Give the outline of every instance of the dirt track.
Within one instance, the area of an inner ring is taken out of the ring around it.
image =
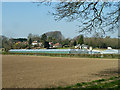
[[[3,75],[2,80],[3,88],[26,88],[41,88],[50,87],[65,86],[78,83],[79,82],[91,81],[94,80],[102,78],[107,78],[111,76],[117,75],[118,64],[118,60],[113,60],[100,59],[82,58],[72,58],[54,57],[35,56],[22,56],[13,55],[15,56],[9,55],[3,55],[2,58],[2,65]]]

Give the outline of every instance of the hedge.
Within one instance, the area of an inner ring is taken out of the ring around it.
[[[44,56],[48,56],[61,57],[75,57],[88,58],[118,58],[119,59],[120,58],[120,54],[64,54],[50,53],[15,53],[3,52],[2,55],[31,55]]]

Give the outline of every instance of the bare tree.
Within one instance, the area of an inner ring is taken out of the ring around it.
[[[119,27],[118,22],[120,14],[120,2],[105,2],[105,0],[101,2],[102,1],[96,0],[96,2],[85,2],[88,0],[69,0],[71,1],[65,0],[60,0],[60,2],[56,3],[55,8],[54,6],[55,12],[52,12],[52,16],[53,14],[55,18],[55,20],[60,21],[58,20],[67,19],[65,20],[72,22],[70,21],[79,20],[80,22],[79,26],[78,24],[79,30],[79,32],[90,32],[88,33],[95,32],[105,34],[107,32],[115,31],[117,27],[118,28]],[[44,4],[51,5],[50,1],[54,1],[52,0],[44,0],[42,1],[40,0],[42,4],[44,2],[46,3]]]

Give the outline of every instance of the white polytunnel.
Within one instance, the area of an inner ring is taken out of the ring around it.
[[[66,54],[71,54],[69,53],[74,54],[120,54],[120,50],[116,50],[114,49],[110,50],[98,51],[92,50],[92,51],[85,49],[12,49],[8,51],[11,53],[53,53]]]

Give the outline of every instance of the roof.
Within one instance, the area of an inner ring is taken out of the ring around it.
[[[37,43],[37,41],[33,41],[32,43]]]
[[[82,46],[87,47],[88,47],[88,45],[82,44]]]
[[[53,44],[53,42],[49,42],[49,44]]]
[[[56,44],[53,45],[55,46],[60,46],[61,44],[60,43],[56,43]]]

